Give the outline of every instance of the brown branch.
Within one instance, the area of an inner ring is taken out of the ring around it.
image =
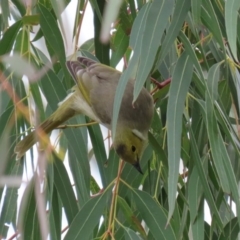
[[[16,232],[9,238],[8,239],[8,240],[12,240],[16,238],[17,237],[19,233],[17,232]]]
[[[104,189],[100,189],[98,193],[92,195],[91,198],[94,198],[100,195],[104,192]]]
[[[151,77],[151,81],[159,88],[157,89],[162,89],[163,88],[170,83],[172,79],[170,78],[167,79],[162,82],[158,82],[156,79],[152,78]]]
[[[61,234],[62,234],[70,227],[68,226],[67,226],[61,230]]]

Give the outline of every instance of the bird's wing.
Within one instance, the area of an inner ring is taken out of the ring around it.
[[[83,74],[84,74],[86,78],[89,75],[85,74],[87,72],[87,68],[91,65],[97,62],[94,61],[86,58],[78,58],[78,61],[68,61],[67,60],[66,65],[73,78],[75,82],[82,94],[85,99],[90,106],[91,104],[89,96],[89,91],[83,84],[82,77],[83,79]]]
[[[105,126],[109,127],[111,123],[113,103],[114,101],[115,93],[121,73],[113,68],[92,60],[84,57],[80,57],[75,61],[68,61],[67,66],[71,74],[79,89],[86,101],[101,121]]]
[[[94,87],[98,86],[99,81],[104,81],[102,82],[111,81],[115,81],[119,79],[122,73],[118,71],[113,68],[95,61],[88,58],[83,57],[79,57],[78,56],[77,61],[67,61],[66,65],[73,78],[80,90],[82,94],[90,106],[91,106],[90,92]]]

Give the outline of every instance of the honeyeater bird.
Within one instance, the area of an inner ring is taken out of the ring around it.
[[[84,57],[80,57],[75,61],[67,61],[66,65],[76,84],[73,88],[71,93],[60,103],[58,108],[53,114],[37,127],[47,134],[70,118],[78,114],[83,114],[111,130],[114,99],[118,83],[122,73],[108,66],[99,63],[93,60]],[[146,145],[148,133],[153,115],[153,99],[149,92],[143,87],[136,101],[132,104],[133,100],[134,79],[129,79],[122,100],[117,123],[115,136],[113,140],[113,146],[120,158],[125,161],[131,164],[142,174],[139,162],[141,156]],[[18,143],[14,149],[18,160],[22,157],[28,149],[32,147],[38,140],[35,130]]]

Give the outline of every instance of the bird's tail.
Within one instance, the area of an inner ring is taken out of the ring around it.
[[[75,111],[71,107],[71,96],[65,99],[59,106],[57,110],[47,119],[37,127],[37,129],[32,132],[17,144],[14,151],[15,151],[16,155],[16,159],[20,159],[25,153],[25,152],[33,146],[38,140],[42,139],[44,143],[44,136],[46,140],[46,134],[50,133],[51,131],[75,115]]]

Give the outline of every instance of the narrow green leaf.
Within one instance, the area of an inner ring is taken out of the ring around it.
[[[60,61],[61,62],[65,64],[66,59],[65,58],[65,54],[64,45],[61,33],[55,20],[52,15],[48,10],[48,9],[43,6],[44,5],[39,4],[38,6],[38,10],[40,14],[40,25],[44,35],[47,40],[50,44]]]
[[[41,78],[40,83],[40,85],[49,105],[50,105],[51,108],[53,112],[54,111],[58,108],[58,103],[62,101],[63,101],[67,94],[63,84],[62,83],[56,74],[51,70],[50,70]]]
[[[169,93],[169,99],[167,109],[167,128],[168,132],[167,136],[168,148],[168,153],[169,173],[168,180],[169,212],[168,219],[169,221],[174,211],[176,196],[177,184],[179,172],[179,166],[181,146],[182,117],[184,109],[184,105],[189,86],[192,78],[193,65],[191,60],[185,51],[181,56],[178,61],[175,68],[173,75]]]
[[[159,143],[159,142],[157,138],[156,138],[149,132],[148,136],[149,140],[150,143],[154,151],[155,151],[158,156],[161,156],[161,160],[163,163],[163,165],[168,166],[168,162],[166,154],[162,148],[161,144],[160,146]]]
[[[8,18],[10,18],[9,2],[8,0],[1,0],[1,12],[3,17],[3,21],[4,21],[6,28],[8,25]]]
[[[94,43],[94,39],[92,38],[83,43],[80,47],[80,51],[84,50],[89,52],[92,53],[94,52],[95,48]]]
[[[216,114],[220,123],[222,128],[223,128],[225,133],[227,137],[230,141],[234,149],[234,153],[239,157],[240,156],[240,152],[239,150],[240,144],[234,128],[234,125],[232,125],[230,120],[226,115],[224,111],[222,110],[218,104],[216,104]],[[235,125],[236,121],[234,118],[234,123]],[[236,169],[237,171],[239,170],[237,169]]]
[[[123,73],[121,76],[117,87],[115,96],[114,101],[113,111],[112,128],[112,136],[113,140],[115,137],[115,133],[117,124],[118,116],[122,100],[125,90],[127,84],[130,78],[133,74],[135,67],[136,69],[137,64],[137,60],[138,60],[136,55],[133,55],[133,57],[130,62],[128,67]]]
[[[64,239],[65,240],[77,240],[75,239],[89,240],[89,238],[94,228],[97,224],[104,213],[104,210],[109,199],[110,191],[110,185],[109,188],[104,191],[101,195],[93,198],[88,201],[82,208],[76,216],[74,220],[70,226],[68,231]]]
[[[10,144],[10,136],[11,128],[8,126],[11,124],[9,124],[4,128],[3,133],[0,137],[0,151],[2,154],[1,153],[0,170],[0,176],[4,174],[5,166],[7,165],[8,155],[9,154],[8,151],[5,150],[8,149]]]
[[[43,37],[43,33],[41,29],[42,28],[40,28],[35,35],[35,36],[31,41],[31,46],[33,47],[34,51],[37,51],[37,50],[40,51],[39,49],[35,50],[37,49],[35,47],[32,43],[37,41]]]
[[[212,54],[215,61],[217,62],[221,62],[225,57],[224,53],[225,55],[225,52],[223,51],[219,51],[219,45],[217,41],[216,42],[214,38],[213,40],[208,43],[208,47],[209,47],[210,54]],[[215,63],[214,61],[212,64],[212,61],[208,60],[209,65],[211,65]],[[227,74],[224,75],[227,76]]]
[[[214,232],[212,232],[211,224],[210,226],[206,221],[204,224],[204,233],[205,239],[217,239],[217,234]]]
[[[16,219],[14,218],[16,217],[15,212],[17,209],[18,189],[19,188],[9,188],[11,187],[7,188],[5,195],[2,200],[3,200],[3,203],[0,218],[0,229],[1,237],[7,238],[6,237],[9,227],[8,224],[14,222],[15,222]],[[23,172],[23,162],[20,163],[15,161],[14,167],[12,168],[10,172],[9,171],[10,176],[21,176],[21,175]]]
[[[237,36],[237,25],[240,5],[240,1],[236,0],[227,0],[225,4],[225,21],[226,31],[228,39],[229,44],[231,49],[231,51],[236,61],[237,59],[238,61],[237,52],[237,42],[236,44]]]
[[[96,176],[92,177],[94,176],[91,176],[90,186],[90,190],[92,194],[93,195],[98,194],[101,190],[101,188],[99,186],[99,181],[98,183],[94,177]]]
[[[133,19],[135,19],[136,15],[132,14],[135,12],[136,14],[136,9],[131,12],[131,14],[128,13],[130,13],[129,11],[131,7],[131,2],[135,2],[133,1],[132,0],[127,2],[125,1],[122,2],[122,6],[121,6],[118,18],[119,22],[117,22],[119,27],[120,24],[122,28],[126,35],[128,36],[131,31],[131,30],[133,23]]]
[[[225,240],[227,236],[228,239],[236,239],[238,238],[240,229],[239,224],[237,217],[234,218],[230,220],[232,221],[227,222],[229,223],[225,225],[223,231],[220,235],[218,239],[221,240]]]
[[[194,66],[197,70],[202,80],[204,80],[203,70],[202,69],[199,62],[195,52],[192,45],[186,35],[181,31],[180,30],[179,36],[184,45],[185,49],[185,50],[191,59],[194,65]]]
[[[114,140],[116,128],[118,116],[122,100],[122,98],[124,94],[127,83],[128,82],[130,78],[135,78],[136,74],[137,65],[139,60],[140,44],[138,47],[137,43],[141,37],[143,33],[143,29],[138,26],[142,26],[142,24],[145,24],[146,19],[150,4],[146,4],[141,10],[138,14],[138,15],[134,22],[131,34],[130,41],[130,45],[135,51],[132,58],[131,59],[127,69],[125,70],[121,76],[117,87],[115,96],[114,101],[113,111],[112,128],[112,137]]]
[[[107,176],[108,174],[108,170],[104,165],[107,160],[107,157],[105,147],[104,145],[102,133],[99,125],[94,125],[96,126],[90,126],[89,125],[88,130],[91,140],[91,144],[92,142],[95,157],[97,162],[101,177],[103,188],[106,188],[107,186],[110,182]]]
[[[86,130],[80,129],[67,128],[63,131],[66,136],[68,141],[69,151],[69,162],[73,175],[77,189],[79,200],[80,205],[89,199],[90,189],[90,169],[89,164],[86,147],[87,143],[84,139],[87,139]],[[66,92],[62,83],[55,73],[51,70],[42,77],[41,82],[40,81],[45,96],[53,111],[58,107],[58,103],[63,100],[66,95]],[[76,118],[69,120],[69,123],[74,124],[81,123],[85,123],[83,116],[78,116],[76,122]]]
[[[134,215],[133,211],[124,199],[118,196],[117,201],[126,219],[127,225],[132,228],[136,231],[140,233],[143,237],[145,240],[147,237],[147,236],[145,232],[143,227],[142,227],[141,223],[138,218]],[[124,228],[123,225],[122,227]]]
[[[146,223],[151,232],[155,238],[156,239],[173,239],[171,240],[177,239],[171,221],[166,227],[167,221],[167,214],[165,209],[158,203],[148,194],[145,192],[138,190],[133,189],[130,193],[133,193],[133,197],[136,204],[137,208],[141,215],[143,219]]]
[[[2,127],[1,129],[0,127],[0,135],[1,137],[9,123],[13,113],[14,113],[14,107],[12,102],[10,101],[8,105],[7,107],[6,105],[6,110],[2,112],[4,113],[2,113],[0,119],[0,123]]]
[[[144,5],[139,12],[133,24],[130,37],[130,43],[129,45],[133,48],[135,52],[137,51],[140,52],[140,48],[142,44],[141,45],[142,39],[143,34],[144,36],[144,29],[146,22],[146,21],[151,4],[151,3],[152,2],[144,4]],[[137,54],[138,56],[139,54],[139,53]]]
[[[21,15],[22,16],[24,16],[26,13],[26,7],[22,1],[20,0],[12,0],[11,2],[14,4]]]
[[[109,65],[110,61],[109,58],[109,54],[110,46],[109,42],[107,42],[103,43],[100,38],[101,38],[100,33],[101,35],[101,30],[103,26],[102,23],[103,23],[102,18],[102,17],[105,7],[108,3],[109,2],[92,0],[91,2],[94,7],[94,36],[95,50],[95,54],[97,58],[98,58],[100,62],[106,65]],[[100,17],[99,15],[100,13]]]
[[[234,173],[233,166],[232,166],[230,158],[227,152],[226,147],[223,140],[221,134],[219,140],[221,152],[224,160],[223,162],[225,170],[228,180],[231,191],[235,201],[236,206],[237,214],[239,225],[240,227],[240,204],[239,200],[240,198],[239,194],[237,181]],[[220,132],[218,128],[219,134]]]
[[[159,59],[159,61],[163,60],[170,49],[170,47],[174,42],[180,31],[187,14],[191,5],[190,0],[186,0],[182,1],[177,1],[174,9],[174,13],[173,13],[171,22],[169,28],[167,29],[167,33],[162,44]]]
[[[32,178],[24,192],[20,207],[20,210],[18,222],[18,229],[22,230],[21,236],[22,234],[23,239],[33,239],[40,240],[41,236],[40,225],[37,210],[37,204],[35,196],[34,188],[35,184],[35,178]]]
[[[47,8],[40,4],[38,4],[38,10],[40,14],[40,26],[45,38],[50,45],[54,52],[56,57],[59,59],[62,68],[64,72],[64,74],[67,79],[71,79],[70,75],[67,69],[65,64],[66,60],[64,43],[62,37],[62,36],[56,21],[52,14],[49,12]]]
[[[230,191],[228,179],[224,168],[224,163],[225,159],[223,159],[221,152],[221,148],[220,146],[221,142],[219,138],[220,136],[220,132],[219,134],[218,129],[216,117],[214,111],[214,103],[217,99],[218,97],[218,93],[219,69],[221,63],[219,63],[212,66],[209,72],[207,84],[206,95],[206,112],[207,128],[212,155],[222,187],[225,192],[229,193]]]
[[[97,0],[90,0],[90,2],[94,11],[96,12],[96,17],[98,17],[99,21],[102,22],[102,16],[101,11],[99,7],[98,2]]]
[[[192,221],[192,236],[193,238],[191,239],[198,240],[204,240],[204,212],[203,201],[201,201],[201,205],[199,209],[197,217],[193,223]]]
[[[65,40],[67,40],[67,38],[65,28],[63,21],[63,19],[61,15],[64,10],[65,10],[67,6],[70,1],[71,0],[50,0],[51,2],[51,6],[52,4],[53,9],[58,21],[59,26],[60,24],[60,30],[61,28],[62,35]]]
[[[229,113],[231,106],[232,103],[230,90],[229,87],[227,80],[226,79],[224,80],[220,82],[219,81],[218,89],[220,101],[222,105],[223,110],[224,108],[225,113]]]
[[[108,42],[110,35],[111,25],[116,19],[122,3],[122,0],[109,0],[106,5],[105,8],[103,17],[101,33],[100,38],[103,43],[104,43]]]
[[[88,156],[87,151],[87,134],[86,127],[82,127],[77,129],[72,128],[68,128],[64,130],[64,134],[65,134],[68,141],[69,157],[69,163],[76,187],[78,195],[78,203],[80,207],[89,200],[90,196],[90,169]],[[84,116],[77,116],[77,122],[75,118],[68,121],[71,124],[84,124],[85,120]]]
[[[143,38],[142,39],[140,53],[140,60],[138,65],[138,69],[134,89],[134,97],[133,102],[136,100],[153,66],[156,54],[160,44],[160,39],[161,39],[167,24],[169,18],[174,6],[174,0],[163,0],[161,1],[153,1],[150,6],[146,20]]]
[[[16,38],[16,42],[15,42],[13,50],[14,52],[18,52],[22,58],[23,58],[29,62],[29,59],[28,59],[30,51],[29,46],[30,48],[29,41],[30,39],[29,32],[25,29],[24,28],[20,30]]]
[[[48,205],[49,205],[48,209],[49,223],[50,233],[51,239],[56,239],[56,240],[60,238],[61,228],[60,219],[61,221],[61,215],[59,212],[60,209],[59,206],[57,191],[54,185],[54,171],[53,164],[48,164],[47,169],[47,188],[45,188],[49,191],[47,193]],[[57,216],[57,218],[53,218],[56,216]]]
[[[129,228],[125,227],[123,227],[124,231],[125,239],[128,240],[140,240],[143,238],[139,238],[141,237],[134,232],[134,231]]]
[[[201,23],[201,19],[200,18],[201,14],[201,10],[202,0],[191,0],[191,1],[192,17],[195,24],[198,25]]]
[[[203,23],[205,24],[216,39],[220,46],[222,51],[225,52],[225,47],[224,45],[222,33],[220,28],[218,20],[211,2],[210,0],[202,0],[202,7],[201,18]]]
[[[11,101],[10,98],[9,94],[5,91],[0,91],[0,115],[1,117],[3,113],[6,109],[10,101]],[[8,74],[6,70],[4,73],[3,71],[3,75],[7,77],[9,76],[7,76]],[[18,81],[13,81],[13,84],[14,82],[16,86],[17,82]],[[12,87],[15,88],[15,86]]]
[[[120,239],[124,240],[125,238],[124,232],[125,233],[123,228],[122,227],[118,227],[118,229],[116,230],[114,235],[115,239]],[[101,236],[104,232],[100,235],[97,236]],[[125,223],[120,222],[123,224]]]
[[[190,214],[191,222],[193,223],[195,220],[199,212],[198,212],[200,204],[202,200],[203,189],[201,184],[200,179],[198,175],[196,167],[194,167],[192,172],[190,176],[188,190],[188,198]]]
[[[198,151],[195,137],[191,128],[189,130],[191,142],[192,152],[193,159],[195,159],[195,163],[198,171],[199,177],[201,181],[204,191],[205,196],[209,205],[211,211],[214,215],[217,222],[220,228],[222,228],[223,224],[221,219],[214,199],[210,188],[208,184],[208,180],[206,174],[202,165],[202,161],[199,155],[199,153]],[[204,106],[202,106],[203,108],[204,110]]]
[[[39,118],[39,122],[43,122],[46,118],[44,105],[43,102],[42,96],[40,91],[39,82],[35,82],[37,83],[32,83],[30,86],[31,91],[32,95],[33,98],[37,107]]]
[[[126,35],[121,26],[119,26],[113,38],[112,43],[112,49],[111,64],[112,67],[116,67],[120,60],[123,56],[127,49],[129,44],[129,39]]]
[[[135,19],[137,14],[136,12],[136,8],[135,1],[134,0],[130,0],[129,3],[131,12],[133,19]],[[140,7],[139,5],[139,9],[140,11]]]
[[[174,220],[175,232],[178,232],[177,239],[188,239],[188,235],[186,233],[185,226],[188,225],[188,216],[189,212],[188,203],[187,203],[185,198],[179,195],[178,199],[178,204],[176,204],[176,207],[173,216]],[[185,187],[184,187],[180,190],[183,190],[183,194],[185,191]],[[182,192],[179,193],[182,195]],[[184,199],[181,199],[182,198]]]
[[[54,184],[57,190],[62,202],[66,215],[68,223],[71,224],[73,220],[78,212],[78,208],[75,196],[70,181],[68,174],[62,162],[56,155],[57,154],[53,154],[54,162]]]
[[[160,184],[158,184],[159,174],[161,168],[156,169],[158,170],[154,170],[150,171],[149,175],[145,178],[142,190],[148,193],[152,196],[155,195],[155,196],[159,196],[159,193],[160,195],[162,185]],[[157,162],[160,159],[156,159]],[[156,157],[158,158],[159,156],[157,155]],[[158,165],[158,162],[157,163]]]
[[[227,63],[227,67],[226,69],[229,73],[229,78],[228,80],[229,86],[231,93],[233,103],[235,106],[236,111],[238,116],[240,115],[239,90],[238,86],[239,84],[240,75],[238,70],[237,67],[234,66],[231,61],[229,61]]]
[[[108,183],[112,182],[116,177],[118,172],[119,164],[119,157],[114,149],[110,149],[108,158],[107,161],[107,165],[105,162],[106,171],[107,175],[106,175],[108,179]]]
[[[51,239],[56,240],[61,239],[61,227],[62,221],[61,223],[62,217],[62,207],[58,193],[56,188],[54,185],[53,192],[51,201],[51,205],[49,207],[49,221],[50,233]]]
[[[0,41],[0,56],[5,54],[11,51],[12,48],[15,41],[15,39],[19,30],[22,26],[22,21],[17,21],[10,27],[9,28],[5,33]]]

